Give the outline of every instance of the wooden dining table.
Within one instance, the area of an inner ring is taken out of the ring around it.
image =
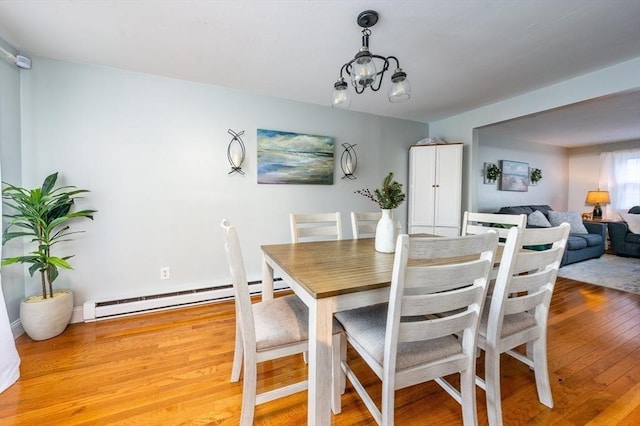
[[[331,389],[332,319],[335,312],[381,303],[388,301],[394,258],[394,253],[383,253],[375,251],[373,238],[351,240],[339,240],[290,244],[262,245],[263,259],[263,299],[273,299],[273,275],[280,276],[309,308],[308,401],[308,425],[331,425]],[[495,259],[500,259],[498,252]]]

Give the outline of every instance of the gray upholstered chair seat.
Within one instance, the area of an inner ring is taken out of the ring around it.
[[[256,341],[257,350],[277,346],[281,346],[306,340],[308,340],[308,319],[309,315],[307,306],[296,296],[292,295],[259,302],[252,305],[255,323]],[[334,333],[341,332],[343,327],[334,319],[333,324]]]
[[[386,303],[372,306],[335,313],[336,318],[343,324],[352,338],[356,342],[382,366],[383,358],[388,306]],[[396,372],[418,365],[430,362],[460,353],[463,349],[455,336],[446,336],[440,338],[417,342],[404,342],[399,344],[397,353]]]
[[[526,312],[520,313],[504,316],[501,337],[506,337],[510,335],[526,329],[532,327],[536,326],[536,322],[534,316],[529,313]],[[487,333],[487,325],[490,308],[490,301],[489,299],[484,308],[479,330],[479,335],[485,337]]]
[[[308,308],[295,296],[288,296],[259,302],[252,305],[254,315],[256,336],[256,346],[258,350],[271,347],[284,345],[306,340],[308,339]]]

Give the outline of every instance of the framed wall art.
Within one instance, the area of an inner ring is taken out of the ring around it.
[[[501,168],[502,172],[500,182],[500,190],[507,191],[517,191],[524,192],[528,191],[529,173],[529,167],[528,163],[506,160],[501,160]]]
[[[332,137],[262,129],[257,129],[257,178],[259,184],[313,184],[332,185],[334,173],[334,141]]]

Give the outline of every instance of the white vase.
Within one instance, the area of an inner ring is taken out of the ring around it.
[[[22,327],[32,340],[45,340],[57,336],[63,332],[71,319],[74,303],[73,292],[66,290],[54,291],[54,297],[45,299],[34,297],[28,298],[23,300],[20,307],[20,315]]]
[[[388,253],[394,253],[398,231],[398,227],[393,218],[393,210],[389,209],[382,209],[382,216],[377,225],[375,237],[375,250],[379,252]]]

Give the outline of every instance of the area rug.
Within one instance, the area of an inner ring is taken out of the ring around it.
[[[588,283],[640,294],[640,259],[621,257],[613,255],[605,254],[598,258],[576,263],[562,267],[559,271],[558,276]]]

